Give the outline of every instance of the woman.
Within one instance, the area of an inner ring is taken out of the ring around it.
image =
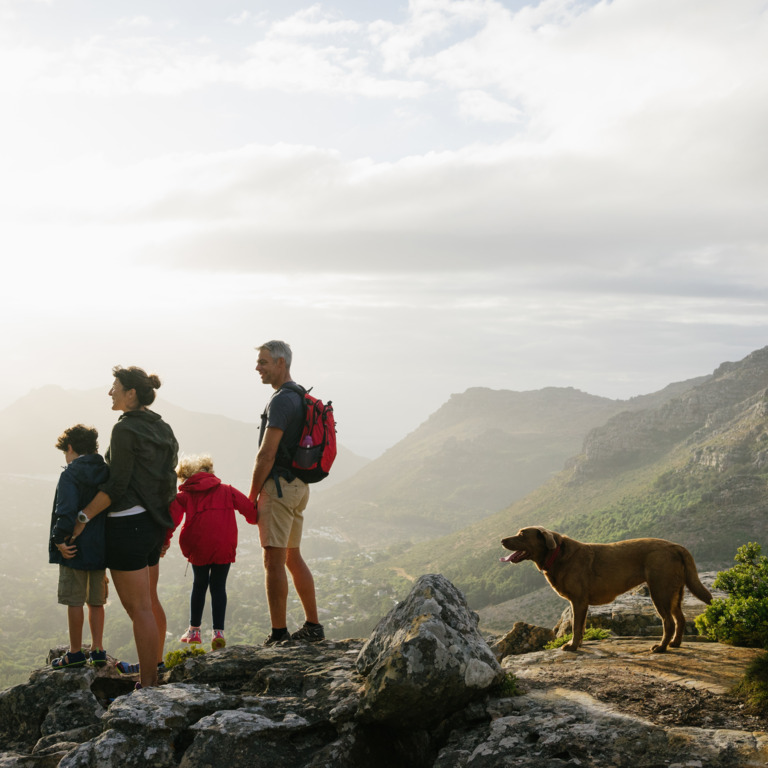
[[[113,368],[114,381],[110,393],[113,410],[123,411],[111,433],[110,445],[105,457],[110,469],[110,479],[102,485],[96,496],[80,513],[73,535],[78,536],[90,519],[106,510],[106,563],[120,599],[132,622],[139,663],[140,687],[157,685],[157,662],[161,659],[166,630],[166,617],[157,596],[158,564],[167,529],[174,527],[168,508],[175,496],[178,444],[170,427],[149,408],[161,383],[156,374],[148,375],[140,367]]]

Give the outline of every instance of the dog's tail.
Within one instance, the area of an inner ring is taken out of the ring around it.
[[[702,584],[699,578],[697,568],[693,557],[687,549],[681,547],[685,571],[685,580],[686,586],[693,595],[706,604],[710,604],[713,599],[712,595],[708,589]]]

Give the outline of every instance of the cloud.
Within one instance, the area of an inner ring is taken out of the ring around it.
[[[324,10],[321,5],[316,4],[299,11],[288,17],[277,21],[269,28],[269,36],[279,38],[309,38],[329,36],[342,36],[349,35],[359,32],[362,25],[352,20],[340,18],[337,14],[332,14]]]

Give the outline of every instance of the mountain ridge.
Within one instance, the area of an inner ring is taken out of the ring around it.
[[[647,404],[663,403],[696,385],[702,378],[672,384],[655,393],[623,401],[592,395],[570,387],[551,387],[523,392],[474,387],[452,397],[421,425],[347,481],[330,490],[313,509],[313,519],[318,526],[338,527],[339,532],[363,547],[397,542],[404,539],[423,540],[437,537],[488,516],[530,492],[562,470],[567,461],[581,450],[585,434],[623,411],[641,409]]]

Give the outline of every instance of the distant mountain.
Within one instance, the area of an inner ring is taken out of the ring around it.
[[[103,387],[93,391],[74,391],[55,386],[47,386],[32,391],[0,412],[0,432],[4,439],[0,449],[0,464],[3,473],[54,478],[58,476],[64,458],[54,447],[59,434],[78,421],[98,428],[102,453],[107,448],[112,427],[121,413],[111,411],[111,403]],[[159,397],[153,407],[172,427],[180,445],[180,451],[187,454],[210,453],[214,460],[215,471],[227,482],[248,492],[258,441],[258,424],[237,421],[223,416],[193,412],[167,402]],[[354,454],[342,446],[331,476],[324,481],[327,488],[353,475],[370,461]]]
[[[571,388],[549,388],[524,392],[475,388],[453,396],[420,427],[351,478],[317,497],[312,508],[312,525],[332,528],[362,546],[377,546],[398,541],[432,539],[487,517],[540,486],[563,469],[566,461],[580,451],[586,434],[620,413],[661,406],[701,383],[705,378],[674,384],[657,393],[623,401],[594,396]]]

